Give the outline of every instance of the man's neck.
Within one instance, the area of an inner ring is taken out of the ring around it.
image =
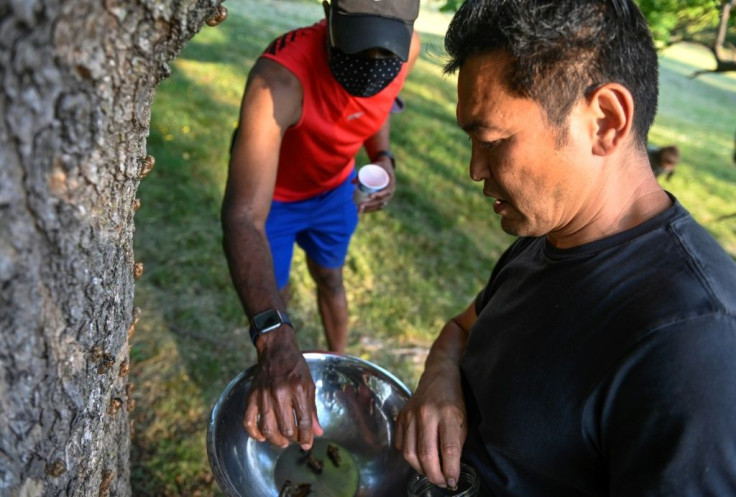
[[[610,165],[612,173],[601,180],[601,188],[589,194],[590,198],[573,223],[558,231],[549,233],[547,237],[550,243],[559,248],[568,248],[585,244],[626,231],[660,214],[672,205],[672,200],[661,187],[652,173],[645,155],[637,154],[624,164]]]

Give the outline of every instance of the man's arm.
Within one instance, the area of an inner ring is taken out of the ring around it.
[[[425,475],[434,483],[443,487],[456,487],[460,471],[460,461],[464,442],[467,435],[466,412],[462,389],[459,363],[465,348],[470,329],[476,320],[475,304],[471,304],[463,313],[446,323],[431,349],[416,390],[400,413],[396,425],[395,446],[402,451],[405,458],[416,470]]]
[[[265,223],[269,212],[276,179],[281,141],[287,128],[297,122],[301,115],[302,88],[296,77],[284,67],[268,59],[259,59],[250,73],[241,107],[240,126],[233,144],[222,210],[223,244],[234,285],[249,319],[267,309],[285,310],[275,279],[271,254],[265,231]],[[250,436],[260,441],[267,441],[285,447],[292,439],[305,447],[311,446],[314,433],[321,434],[314,402],[314,385],[307,365],[299,350],[294,331],[289,325],[283,325],[276,330],[257,338],[258,366],[244,416],[244,425]]]
[[[374,135],[364,141],[364,147],[368,156],[372,163],[378,164],[386,170],[390,178],[388,186],[379,192],[371,195],[370,199],[359,206],[361,212],[368,212],[381,209],[390,201],[395,192],[395,178],[394,163],[391,157],[382,153],[391,151],[390,140],[390,128],[391,114],[389,113],[381,129]],[[420,42],[419,35],[414,31],[412,38],[412,42],[410,48],[409,57],[406,63],[408,67],[408,73],[412,70],[420,51]]]

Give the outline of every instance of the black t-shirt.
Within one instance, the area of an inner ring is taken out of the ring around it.
[[[561,251],[542,238],[520,238],[505,252],[494,269],[489,282],[476,301],[477,317],[461,364],[469,419],[464,458],[480,472],[487,496],[552,497],[603,496],[736,496],[736,263],[677,201],[669,210],[631,230],[585,245]]]

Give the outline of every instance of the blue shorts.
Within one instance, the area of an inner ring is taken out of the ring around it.
[[[355,170],[343,183],[334,189],[307,200],[291,202],[272,201],[271,208],[265,227],[272,255],[277,285],[281,289],[287,285],[295,242],[303,249],[307,256],[320,266],[326,268],[338,268],[344,264],[350,240],[358,224],[358,209],[353,201]]]

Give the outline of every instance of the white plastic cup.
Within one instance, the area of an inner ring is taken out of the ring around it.
[[[380,191],[388,186],[390,179],[389,175],[384,168],[376,164],[367,164],[360,168],[357,175],[357,186],[355,190],[354,197],[355,203],[359,205],[368,200],[369,195]]]

